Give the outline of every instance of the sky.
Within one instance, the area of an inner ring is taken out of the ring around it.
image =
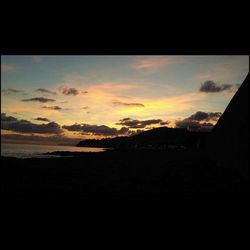
[[[23,56],[1,56],[1,138],[2,142],[19,143],[58,144],[64,143],[73,144],[83,139],[98,139],[119,136],[130,136],[145,130],[165,126],[174,128],[196,126],[210,128],[216,123],[249,71],[249,56],[109,56]]]

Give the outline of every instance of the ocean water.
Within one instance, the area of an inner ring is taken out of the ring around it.
[[[38,157],[39,158],[59,157],[61,156],[51,155],[43,155],[43,153],[58,151],[62,151],[81,152],[101,152],[107,150],[104,148],[80,147],[72,146],[62,146],[40,145],[20,144],[15,144],[1,143],[1,156],[11,157],[24,158]]]

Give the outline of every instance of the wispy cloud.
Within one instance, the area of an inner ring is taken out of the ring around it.
[[[42,106],[41,108],[53,110],[61,110],[62,108],[58,106]]]
[[[144,107],[144,105],[140,103],[126,103],[118,101],[113,101],[112,104],[122,106],[133,106],[140,107]]]
[[[249,71],[249,63],[244,62],[244,64],[242,60],[242,56],[233,56],[225,57],[225,56],[218,62],[214,63],[211,65],[207,65],[207,67],[206,71],[196,74],[196,78],[198,79],[205,80],[213,79],[217,81],[227,81],[234,77],[244,76],[244,78]]]
[[[48,93],[51,94],[56,95],[56,92],[51,91],[44,88],[40,88],[36,90],[36,91],[44,93]]]
[[[6,72],[15,72],[17,69],[17,67],[13,65],[11,65],[1,64],[1,71]]]
[[[33,56],[33,60],[37,63],[39,63],[41,61],[41,57],[39,56]]]
[[[7,88],[9,89],[4,89],[1,91],[5,94],[3,95],[9,95],[13,93],[21,93],[24,91],[22,90],[15,89],[11,88]],[[24,92],[23,94],[25,94]]]
[[[56,100],[42,97],[36,97],[34,98],[24,99],[20,100],[24,102],[28,102],[32,101],[44,103],[49,102],[53,102]]]
[[[136,58],[135,62],[131,65],[132,67],[133,68],[137,70],[142,70],[145,72],[149,73],[153,73],[169,65],[177,62],[177,58],[168,56],[141,56]]]

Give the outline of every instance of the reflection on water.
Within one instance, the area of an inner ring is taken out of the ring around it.
[[[44,157],[42,158],[51,157],[59,157],[61,156],[51,155],[41,155],[44,153],[58,151],[82,152],[101,152],[107,150],[103,148],[82,147],[70,146],[39,145],[21,144],[15,144],[1,143],[1,156],[22,158],[39,157]]]

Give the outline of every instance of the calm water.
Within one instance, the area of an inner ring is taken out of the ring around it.
[[[62,151],[81,152],[101,152],[106,150],[103,148],[80,147],[72,146],[59,146],[43,145],[39,145],[19,144],[13,144],[1,143],[1,156],[15,157],[20,158],[41,157],[61,157],[59,156],[48,155],[50,156],[41,155],[44,153],[58,151]]]

